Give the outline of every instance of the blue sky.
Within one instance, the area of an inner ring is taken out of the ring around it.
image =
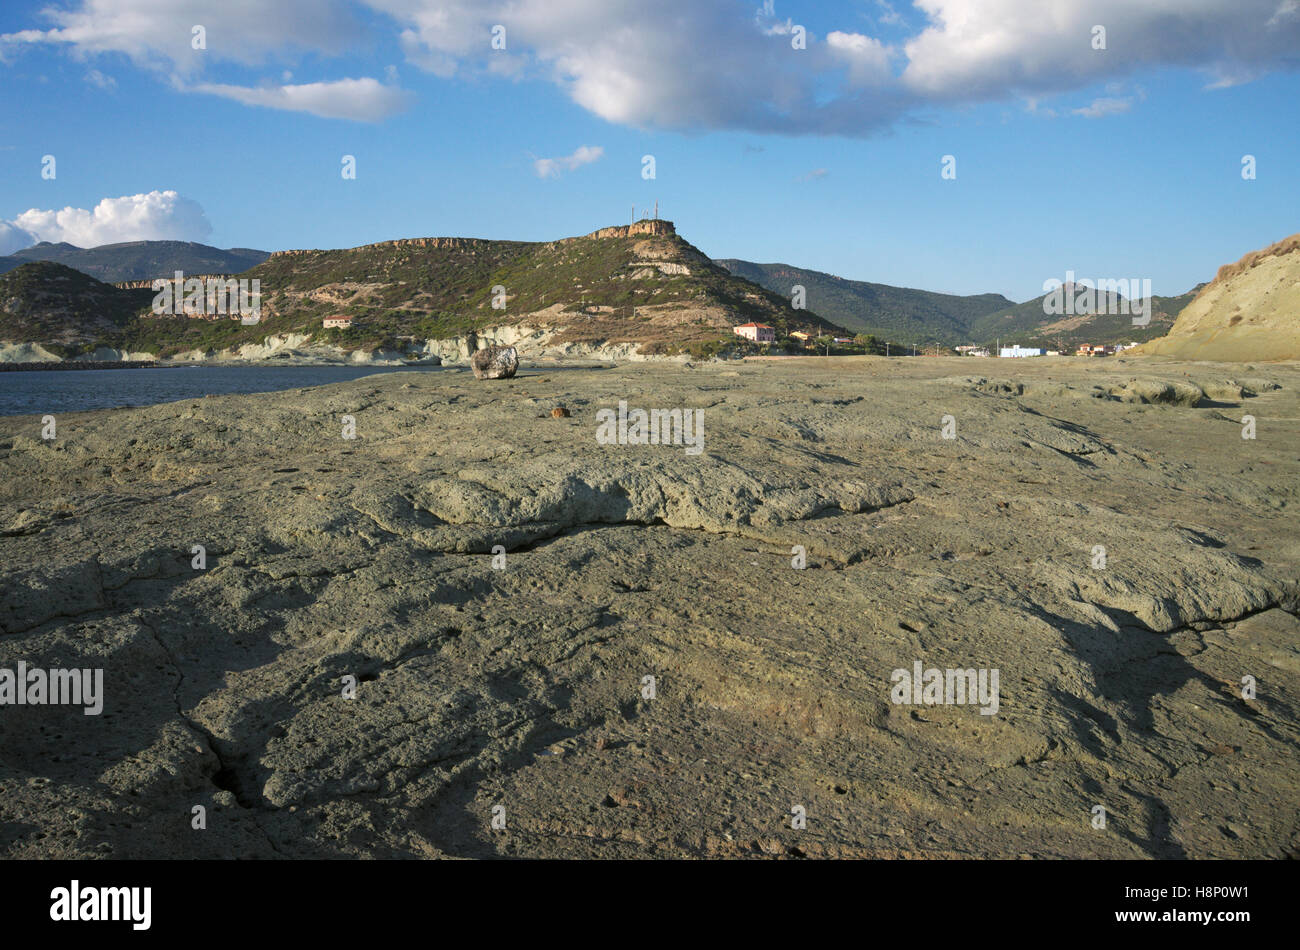
[[[7,4],[0,11],[0,252],[40,238],[86,244],[145,238],[186,238],[225,247],[344,247],[395,238],[442,234],[544,241],[622,222],[656,202],[682,235],[712,256],[796,264],[852,278],[958,293],[1000,292],[1019,301],[1037,296],[1049,277],[1151,278],[1156,294],[1181,293],[1240,255],[1299,230],[1300,6],[1295,0],[939,0],[818,3],[669,0],[647,5],[607,0],[356,0],[226,0],[74,0]],[[192,24],[204,24],[206,50],[192,50]],[[491,30],[505,25],[506,50],[491,49]],[[343,155],[356,158],[356,179],[340,176]],[[654,155],[656,179],[642,179],[642,156]],[[944,155],[955,157],[956,179],[940,177]],[[1244,155],[1256,157],[1256,179],[1242,178]],[[1094,25],[1106,27],[1106,49],[1095,49]],[[55,156],[56,176],[41,177],[45,155]]]

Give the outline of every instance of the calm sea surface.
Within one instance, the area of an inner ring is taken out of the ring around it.
[[[366,376],[402,371],[445,372],[441,367],[261,366],[199,366],[173,368],[0,372],[0,415],[39,414],[146,405],[199,397],[209,394],[254,393],[278,391],[352,380]]]

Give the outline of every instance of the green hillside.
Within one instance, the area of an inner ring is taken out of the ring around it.
[[[153,295],[150,290],[120,290],[61,264],[49,262],[30,262],[0,276],[0,340],[7,342],[40,342],[53,352],[68,356],[101,345],[118,347],[136,323],[136,314],[149,305]]]
[[[389,242],[345,250],[295,251],[276,255],[240,276],[261,281],[263,321],[255,327],[226,321],[189,329],[173,319],[143,323],[132,347],[176,349],[202,334],[203,345],[221,347],[256,341],[275,333],[312,333],[319,339],[348,347],[399,346],[406,340],[448,338],[490,326],[520,322],[553,327],[564,342],[640,343],[646,352],[737,342],[731,326],[755,320],[773,325],[782,335],[799,328],[820,332],[844,332],[809,312],[793,310],[783,298],[731,275],[661,223],[668,233],[584,237],[553,242],[524,242],[447,238]],[[355,320],[352,328],[322,331],[323,318],[344,313]],[[505,287],[505,309],[493,308],[494,288]]]
[[[293,251],[274,254],[238,277],[261,282],[261,322],[251,326],[225,317],[213,320],[154,315],[147,310],[153,291],[134,291],[123,297],[105,295],[105,285],[82,275],[70,285],[96,297],[78,312],[99,309],[114,316],[87,329],[65,308],[79,338],[89,333],[105,344],[167,356],[191,349],[219,349],[262,341],[274,334],[303,333],[347,349],[399,348],[408,342],[457,337],[473,330],[519,322],[549,328],[560,343],[636,343],[643,352],[715,352],[722,347],[743,345],[731,328],[750,320],[772,325],[782,337],[795,329],[834,334],[846,331],[807,310],[793,310],[786,299],[729,273],[676,234],[670,223],[656,220],[549,243],[440,238],[393,241],[346,250]],[[70,332],[53,317],[42,322],[12,323],[0,337],[9,342],[41,342]],[[20,310],[44,290],[33,274],[54,274],[55,263],[20,267],[9,275]],[[348,329],[323,329],[322,319],[340,313],[354,319]],[[497,287],[505,288],[505,308],[493,307]]]
[[[824,317],[853,331],[907,344],[939,343],[952,346],[968,341],[968,327],[978,317],[1013,306],[1013,302],[999,294],[960,296],[845,279],[828,274],[784,264],[760,264],[732,259],[720,259],[715,262],[736,275],[752,281],[788,299],[795,284],[802,285],[806,292],[806,306]]]
[[[1046,295],[984,316],[975,321],[970,328],[971,341],[979,343],[1014,342],[1024,345],[1039,344],[1049,348],[1072,349],[1083,343],[1143,342],[1165,335],[1179,313],[1199,292],[1200,286],[1187,293],[1176,297],[1152,296],[1150,322],[1144,326],[1134,326],[1132,314],[1119,312],[1124,301],[1119,294],[1099,294],[1097,302],[1097,312],[1092,314],[1053,315],[1043,312]]]

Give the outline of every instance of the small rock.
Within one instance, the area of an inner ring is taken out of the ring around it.
[[[561,418],[570,417],[571,415],[570,411],[565,406],[559,406],[552,409],[551,414],[553,418]]]

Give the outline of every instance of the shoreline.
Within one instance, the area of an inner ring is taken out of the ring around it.
[[[161,363],[155,360],[133,361],[92,361],[60,360],[58,361],[37,361],[13,363],[0,363],[0,372],[63,371],[162,368],[169,368],[178,364]]]

